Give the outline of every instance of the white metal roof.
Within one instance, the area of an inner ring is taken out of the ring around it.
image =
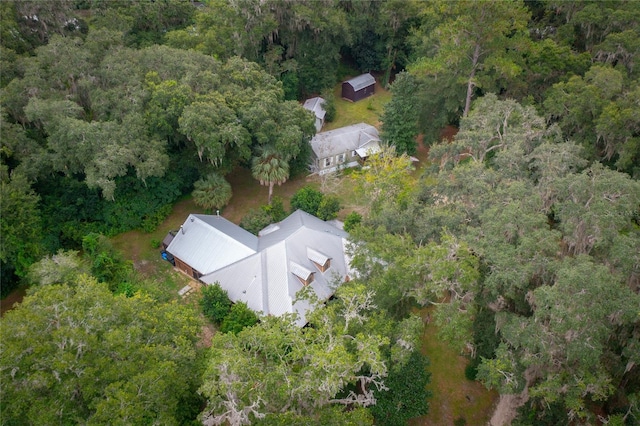
[[[218,282],[228,293],[232,301],[245,301],[250,308],[266,315],[281,315],[288,312],[297,312],[299,316],[297,323],[300,327],[306,323],[306,311],[312,307],[306,301],[295,301],[297,292],[304,287],[298,278],[306,279],[312,272],[315,278],[309,285],[320,300],[327,300],[333,293],[333,286],[344,280],[349,273],[349,261],[345,254],[346,232],[305,212],[298,210],[279,223],[277,229],[259,238],[259,252],[238,261],[202,277],[202,281],[208,284]],[[312,263],[316,255],[332,259],[330,267],[323,273]]]
[[[355,92],[371,85],[375,84],[375,79],[369,72],[364,74],[360,75],[344,82],[349,84],[354,88]]]
[[[371,143],[380,141],[378,131],[374,126],[364,123],[356,124],[316,134],[310,141],[312,149],[317,158],[323,158],[349,151],[356,150],[366,146]]]
[[[310,247],[307,247],[307,257],[312,261],[320,265],[324,265],[330,258],[330,257]]]
[[[257,252],[258,238],[220,216],[192,215],[188,217],[167,248],[167,251],[177,258],[188,264],[200,273],[205,274],[217,270]]]

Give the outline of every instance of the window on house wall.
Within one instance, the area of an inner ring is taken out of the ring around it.
[[[342,153],[337,156],[337,162],[340,163],[344,163],[345,161],[345,155],[346,154]]]
[[[324,166],[327,167],[331,166],[332,164],[333,157],[327,157],[324,162]]]
[[[351,157],[353,158],[357,156],[357,152],[354,150],[352,151],[351,152]]]

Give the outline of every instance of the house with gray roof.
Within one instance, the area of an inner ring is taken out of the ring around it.
[[[205,284],[219,283],[227,292],[231,300],[245,302],[251,309],[264,315],[282,315],[286,313],[298,314],[297,325],[302,326],[307,323],[306,314],[313,307],[309,301],[296,298],[302,288],[311,288],[319,300],[324,301],[331,297],[335,286],[349,279],[351,273],[346,249],[348,234],[338,226],[324,221],[298,209],[281,222],[270,225],[261,231],[257,237],[219,216],[190,215],[167,248],[174,257],[178,268]]]
[[[323,105],[325,101],[322,97],[314,97],[309,99],[304,102],[303,107],[308,110],[315,114],[316,120],[315,124],[316,128],[316,132],[320,132],[324,124],[326,113]]]
[[[320,175],[334,172],[339,169],[359,166],[369,156],[381,151],[379,134],[374,126],[364,123],[359,123],[325,132],[317,133],[310,141],[312,149],[312,162],[310,166],[311,171]]]
[[[365,73],[342,83],[342,98],[354,102],[373,95],[375,91],[375,78],[369,73]]]

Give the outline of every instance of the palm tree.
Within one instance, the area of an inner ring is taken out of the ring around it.
[[[230,185],[224,178],[224,177],[216,173],[212,173],[194,183],[194,190],[192,193],[194,203],[206,209],[219,209],[225,206],[231,198],[232,194],[232,190]]]
[[[269,187],[268,202],[270,205],[274,186],[276,184],[280,185],[287,181],[289,177],[289,166],[288,162],[272,149],[264,149],[261,155],[253,158],[252,171],[253,177],[260,182],[260,184]]]

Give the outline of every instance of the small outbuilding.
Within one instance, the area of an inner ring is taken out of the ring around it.
[[[355,102],[370,96],[374,94],[375,88],[375,78],[369,73],[365,73],[342,83],[342,98]]]
[[[320,132],[324,124],[326,112],[324,106],[325,100],[320,97],[315,97],[309,99],[304,102],[303,107],[308,110],[314,113],[316,120],[316,132]]]

